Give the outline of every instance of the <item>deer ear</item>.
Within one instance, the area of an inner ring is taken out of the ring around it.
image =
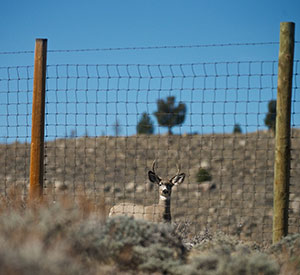
[[[185,175],[186,174],[182,173],[178,175],[176,175],[170,179],[170,182],[175,185],[179,185],[180,184],[184,181],[185,177]]]
[[[149,171],[148,173],[148,177],[151,182],[155,183],[159,183],[161,180],[153,171]]]

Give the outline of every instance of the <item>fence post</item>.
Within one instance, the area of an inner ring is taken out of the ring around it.
[[[278,85],[277,90],[276,123],[275,150],[274,184],[274,192],[273,237],[273,244],[279,241],[288,234],[288,219],[289,197],[290,164],[290,132],[291,110],[292,79],[293,75],[294,40],[295,23],[290,22],[281,22],[280,27],[280,42],[278,66]]]
[[[31,144],[30,167],[30,186],[29,195],[31,200],[34,200],[42,198],[43,188],[43,175],[44,153],[44,132],[45,110],[46,65],[47,53],[47,39],[36,39],[35,48],[34,69],[33,92],[32,115],[32,123]]]

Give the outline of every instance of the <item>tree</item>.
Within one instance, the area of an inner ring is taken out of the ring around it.
[[[242,133],[242,129],[240,125],[241,124],[235,124],[234,127],[233,132],[234,134],[238,134]]]
[[[113,130],[116,137],[118,137],[120,135],[121,131],[121,126],[118,119],[117,117],[113,126]]]
[[[160,99],[157,101],[157,105],[158,109],[154,114],[156,117],[159,124],[160,125],[168,128],[168,132],[171,136],[172,132],[172,127],[177,126],[175,125],[180,125],[184,122],[186,113],[186,106],[185,104],[181,102],[176,106],[175,105],[175,96],[171,96],[166,99],[167,100]]]
[[[77,133],[76,129],[72,129],[70,132],[70,138],[76,138],[77,134]]]
[[[153,123],[150,117],[147,113],[144,112],[140,120],[137,125],[137,133],[140,134],[153,134],[154,130]]]
[[[270,100],[268,104],[268,113],[267,113],[264,121],[266,126],[275,133],[276,127],[276,100]]]

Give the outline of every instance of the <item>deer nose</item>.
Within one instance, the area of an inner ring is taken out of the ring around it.
[[[166,190],[165,188],[163,191],[164,194],[167,194],[168,192],[167,188]]]

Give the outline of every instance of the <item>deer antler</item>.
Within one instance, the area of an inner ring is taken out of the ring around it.
[[[152,170],[156,175],[155,168],[156,164],[156,160],[154,160],[152,166]]]
[[[176,175],[179,175],[180,171],[180,167],[181,168],[179,164],[177,162],[176,167],[177,167],[177,171]]]

